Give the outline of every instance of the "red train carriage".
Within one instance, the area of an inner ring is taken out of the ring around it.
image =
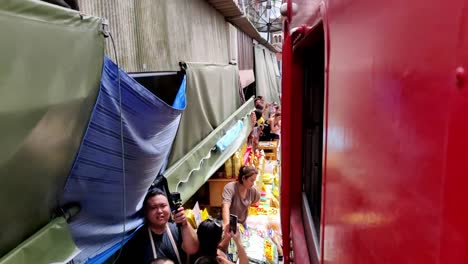
[[[335,0],[317,1],[303,0],[288,1],[284,25],[282,111],[283,121],[282,150],[282,220],[286,263],[331,263],[335,264],[360,263],[468,263],[468,207],[467,203],[468,175],[468,80],[466,74],[468,63],[468,1],[416,0],[411,1]]]

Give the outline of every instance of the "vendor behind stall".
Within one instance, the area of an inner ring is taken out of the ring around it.
[[[245,224],[247,218],[249,206],[258,202],[260,198],[260,194],[254,186],[258,173],[254,166],[241,166],[237,182],[231,182],[225,185],[222,195],[222,211],[223,225],[229,224],[230,214],[236,215],[238,218],[238,223]]]

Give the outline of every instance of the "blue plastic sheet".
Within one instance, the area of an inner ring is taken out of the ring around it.
[[[183,80],[175,99],[173,105],[174,108],[183,109],[185,109],[186,103],[186,76],[184,76]]]
[[[244,126],[243,122],[239,119],[234,126],[228,130],[226,134],[219,140],[218,140],[216,144],[217,148],[221,151],[223,151],[231,145],[234,140],[236,140],[240,133],[241,133]]]
[[[185,100],[182,96],[177,99],[177,108],[168,105],[138,83],[120,69],[120,82],[122,115],[120,114],[119,85],[117,67],[110,59],[105,58],[100,90],[96,104],[78,154],[65,187],[62,203],[77,202],[81,204],[81,211],[70,223],[72,233],[77,245],[82,251],[75,259],[75,263],[100,263],[106,254],[118,249],[132,232],[127,232],[124,237],[124,195],[126,204],[125,217],[125,231],[132,231],[142,224],[142,217],[138,214],[144,196],[159,172],[170,151],[180,120],[181,113],[185,107]],[[121,139],[124,143],[125,164],[122,161],[122,150]],[[123,138],[121,134],[121,115],[123,123]],[[125,186],[123,175],[123,165],[125,165]],[[185,91],[185,81],[179,89]]]
[[[103,263],[116,253],[119,250],[135,235],[134,231],[131,235],[127,236],[126,236],[124,240],[121,240],[111,247],[103,252],[89,259],[86,263],[89,264],[99,264]],[[137,228],[135,231],[138,230]]]

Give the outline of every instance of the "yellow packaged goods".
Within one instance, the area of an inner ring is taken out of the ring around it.
[[[192,210],[190,209],[184,209],[185,213],[188,223],[190,223],[190,224],[195,230],[197,227],[194,215]]]
[[[234,172],[235,178],[238,178],[239,174],[239,171],[241,167],[241,159],[239,151],[236,151],[232,158],[232,164],[234,168]]]
[[[268,215],[271,208],[265,207],[249,207],[248,212],[249,215]]]
[[[233,166],[231,158],[230,158],[226,160],[225,164],[226,178],[232,178],[233,176]]]
[[[279,208],[279,201],[274,197],[270,197],[270,203],[271,207],[278,208]]]
[[[249,207],[249,211],[248,214],[251,215],[264,215],[266,214],[266,210],[262,209],[264,208],[256,207]]]
[[[268,215],[277,215],[278,213],[278,208],[271,208],[273,207],[269,208]]]
[[[272,193],[275,198],[279,198],[279,190],[278,186],[275,186]]]
[[[257,212],[256,207],[249,207],[248,210],[248,215],[257,215]]]
[[[275,259],[276,245],[270,241],[269,240],[265,240],[264,243],[264,253],[267,263],[275,263]]]
[[[272,184],[273,182],[273,178],[274,178],[272,174],[268,173],[264,173],[263,176],[263,183],[268,184]]]
[[[209,218],[210,216],[206,208],[205,209],[201,211],[201,215],[202,221],[203,221]]]

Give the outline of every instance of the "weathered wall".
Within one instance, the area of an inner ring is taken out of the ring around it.
[[[253,47],[253,39],[243,32],[239,30],[237,31],[238,51],[238,60],[239,70],[249,70],[253,69],[254,62]]]
[[[208,62],[225,64],[229,62],[229,34],[228,25],[223,16],[219,13],[204,0],[116,0],[112,1],[98,0],[79,0],[81,12],[108,18],[110,25],[110,29],[116,43],[119,62],[124,70],[131,72],[166,71],[179,70],[178,61]],[[114,53],[109,40],[106,51],[114,59]]]

